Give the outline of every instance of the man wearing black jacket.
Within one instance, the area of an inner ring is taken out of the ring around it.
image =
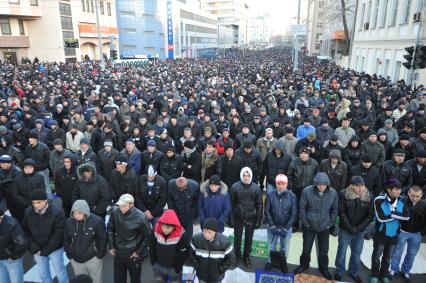
[[[135,188],[137,184],[139,178],[135,172],[133,168],[131,168],[126,157],[124,155],[120,155],[115,162],[116,168],[111,173],[111,181],[110,181],[112,189],[112,197],[113,201],[118,201],[119,197],[124,194],[128,194],[135,195]]]
[[[74,157],[71,153],[63,158],[63,165],[56,173],[54,177],[55,191],[58,196],[61,197],[63,209],[64,209],[65,215],[69,215],[71,210],[72,202],[72,193],[76,182],[78,178],[77,170]]]
[[[4,211],[0,209],[0,267],[3,271],[0,275],[1,282],[19,283],[23,282],[23,256],[26,250],[28,243],[23,230],[21,226],[17,220],[10,216],[4,215]],[[2,277],[6,275],[6,278]]]
[[[50,151],[47,145],[39,141],[39,135],[33,131],[29,136],[29,145],[25,149],[24,154],[26,159],[31,159],[35,161],[34,165],[35,171],[41,173],[44,179],[44,184],[49,196],[51,194],[51,190],[49,184],[49,161]]]
[[[71,217],[68,218],[65,223],[64,240],[64,247],[67,257],[71,260],[71,264],[73,268],[75,275],[86,274],[90,276],[94,283],[102,283],[102,259],[106,251],[107,240],[104,221],[99,216],[90,213],[89,207],[86,201],[82,200],[78,200],[74,202],[71,211]]]
[[[23,223],[23,227],[29,240],[29,252],[34,255],[34,259],[38,266],[38,271],[42,282],[52,282],[49,261],[53,266],[59,283],[68,283],[68,278],[64,263],[63,256],[64,252],[62,240],[64,231],[65,217],[63,210],[54,204],[48,201],[45,190],[34,190],[30,196],[32,206],[26,209]]]
[[[240,172],[242,168],[242,161],[240,157],[234,153],[234,146],[230,143],[225,144],[225,154],[220,157],[222,166],[225,170],[222,170],[220,178],[230,189],[234,183],[240,181]]]
[[[188,140],[184,142],[183,146],[183,150],[181,154],[182,155],[183,163],[183,177],[194,180],[198,182],[200,182],[201,178],[201,159],[202,161],[201,155],[196,149],[193,141],[189,140]]]
[[[21,170],[20,168],[13,164],[13,158],[8,155],[2,155],[0,158],[0,202],[5,198],[5,203],[12,215],[15,215],[15,209],[13,205],[12,191],[14,179],[20,174]]]
[[[354,176],[360,176],[363,178],[365,186],[375,197],[379,195],[382,191],[382,180],[381,176],[380,171],[377,167],[372,164],[372,158],[368,155],[361,155],[361,164],[355,166],[351,168],[348,180]]]
[[[141,283],[141,271],[143,258],[147,256],[148,252],[148,246],[150,230],[147,217],[138,209],[134,207],[134,199],[132,195],[128,194],[122,195],[117,203],[118,207],[113,210],[110,217],[107,228],[109,249],[110,254],[114,257],[114,283],[120,283],[127,282],[127,271],[130,275],[131,283]]]

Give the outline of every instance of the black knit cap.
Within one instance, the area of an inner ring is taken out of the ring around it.
[[[207,218],[203,223],[203,229],[207,229],[216,232],[218,231],[218,224],[216,219],[214,218]]]
[[[47,194],[45,190],[35,190],[30,193],[30,197],[31,201],[42,200],[47,200]]]

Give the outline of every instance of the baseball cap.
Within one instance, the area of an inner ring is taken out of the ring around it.
[[[121,206],[125,205],[129,203],[134,203],[134,197],[130,194],[124,194],[122,195],[121,195],[117,203],[116,204],[116,205]]]

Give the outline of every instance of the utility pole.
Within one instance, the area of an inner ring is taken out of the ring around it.
[[[96,12],[96,21],[98,37],[99,52],[100,60],[100,64],[102,71],[105,67],[105,64],[103,55],[102,46],[101,29],[99,17],[99,9],[100,3],[99,5],[99,0],[95,0]]]
[[[294,59],[293,72],[297,72],[298,68],[298,54],[299,50],[298,41],[298,37],[297,32],[296,35],[294,37]],[[298,10],[297,23],[298,27],[300,24],[300,20],[301,4],[301,0],[298,0]]]

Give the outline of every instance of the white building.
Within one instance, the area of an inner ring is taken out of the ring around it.
[[[249,9],[248,0],[201,0],[201,9],[216,16],[217,16],[219,26],[226,26],[232,30],[227,38],[223,38],[223,41],[219,42],[219,46],[222,48],[238,47],[244,45],[248,43],[247,32],[247,28],[249,16]],[[232,42],[232,45],[228,44],[224,44],[224,42]]]
[[[416,39],[419,32],[420,26],[425,24],[425,18],[421,11],[421,0],[363,0],[358,2],[354,39],[350,57],[349,67],[358,71],[364,71],[371,74],[375,74],[384,76],[388,76],[394,81],[401,79],[409,80],[409,71],[401,65],[406,60],[402,57],[407,53],[403,48],[415,45]],[[418,83],[426,83],[426,70],[418,70],[416,77]],[[420,37],[422,42],[425,43],[426,35],[426,30],[424,27]]]
[[[253,16],[249,18],[248,23],[248,43],[250,44],[269,43],[271,38],[272,33],[270,23],[270,17],[268,13],[265,13],[265,14]]]
[[[315,56],[320,55],[320,49],[323,38],[324,29],[326,21],[326,0],[308,0],[307,27],[307,46],[306,44],[308,55],[311,56]]]

